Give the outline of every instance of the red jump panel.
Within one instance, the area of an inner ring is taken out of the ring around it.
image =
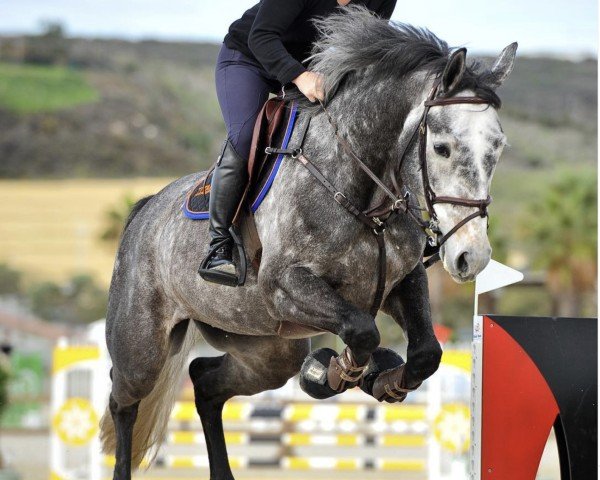
[[[535,480],[541,458],[548,436],[559,411],[555,398],[543,375],[522,347],[501,327],[489,317],[484,317],[483,354],[483,381],[482,390],[484,401],[482,407],[482,447],[481,478],[487,480]]]

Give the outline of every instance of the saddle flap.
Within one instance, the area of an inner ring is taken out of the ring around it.
[[[260,112],[255,123],[248,164],[249,182],[251,185],[258,176],[266,159],[265,148],[272,145],[272,141],[282,124],[284,118],[286,103],[282,98],[271,98],[265,103]]]
[[[258,208],[267,194],[276,176],[283,159],[283,155],[267,155],[264,150],[268,145],[287,149],[297,116],[297,106],[294,102],[289,103],[280,98],[272,98],[267,101],[260,111],[255,124],[248,165],[249,179],[236,213],[233,222],[239,229],[250,260],[257,271],[260,262],[262,246],[254,220],[253,214]],[[190,190],[183,205],[184,214],[189,218],[200,220],[209,219],[209,198],[211,189],[213,168],[200,178]]]

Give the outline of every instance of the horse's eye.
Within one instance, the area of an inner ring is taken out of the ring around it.
[[[437,154],[442,156],[446,158],[449,158],[450,154],[450,149],[448,145],[446,144],[434,144],[434,149]]]

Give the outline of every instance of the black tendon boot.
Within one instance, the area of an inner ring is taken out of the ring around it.
[[[213,174],[209,203],[209,212],[210,222],[209,231],[211,238],[208,254],[200,266],[198,272],[204,280],[225,285],[236,286],[238,282],[235,265],[232,258],[233,241],[229,230],[247,182],[247,162],[237,154],[230,142],[226,141]]]

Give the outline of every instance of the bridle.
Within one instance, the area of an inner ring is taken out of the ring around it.
[[[364,224],[373,232],[377,240],[379,253],[378,268],[378,279],[376,291],[370,312],[374,317],[382,304],[385,287],[386,267],[385,230],[386,224],[394,213],[406,213],[427,236],[429,246],[435,250],[424,263],[426,268],[439,261],[439,248],[465,224],[477,217],[487,218],[488,214],[487,208],[493,199],[489,196],[485,199],[472,199],[437,195],[431,186],[428,173],[426,153],[427,141],[427,117],[431,107],[461,104],[487,104],[491,102],[476,96],[437,96],[441,80],[437,78],[429,95],[425,101],[422,116],[404,147],[398,167],[392,171],[392,188],[388,187],[356,154],[347,140],[339,131],[337,124],[324,104],[320,102],[321,107],[334,131],[335,138],[343,149],[385,194],[389,198],[377,206],[367,211],[361,211],[342,192],[337,189],[303,153],[302,147],[310,121],[310,116],[306,121],[300,136],[299,147],[292,149],[282,149],[266,147],[265,154],[283,154],[299,161],[332,195],[333,199]],[[424,208],[412,198],[418,198],[402,181],[398,182],[401,170],[410,148],[417,136],[419,140],[418,153],[422,177],[425,204]],[[445,234],[440,231],[437,215],[434,208],[437,203],[476,208],[477,211],[465,217]]]
[[[459,104],[490,104],[486,99],[475,96],[436,97],[439,89],[440,82],[438,78],[424,104],[424,110],[417,125],[403,149],[398,167],[394,169],[391,175],[393,190],[387,187],[365,164],[355,153],[345,138],[339,133],[337,125],[328,111],[321,102],[321,106],[334,130],[334,134],[338,142],[346,152],[377,185],[392,202],[387,208],[382,204],[375,208],[370,210],[371,214],[378,217],[385,216],[393,212],[403,212],[409,214],[410,218],[417,223],[427,236],[429,246],[439,248],[464,225],[476,217],[488,217],[487,208],[493,199],[489,196],[485,199],[474,199],[446,196],[439,196],[434,192],[429,179],[426,153],[427,141],[427,121],[430,108],[434,106],[443,106]],[[419,140],[418,153],[424,194],[425,208],[411,202],[411,198],[417,198],[406,185],[397,181],[410,148],[418,135]],[[473,208],[477,208],[477,211],[465,217],[444,235],[440,230],[436,212],[434,208],[435,204],[448,204]],[[428,219],[423,219],[424,212]]]

